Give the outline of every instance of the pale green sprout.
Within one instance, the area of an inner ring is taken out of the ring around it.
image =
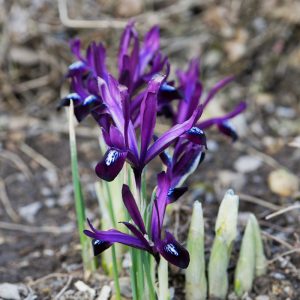
[[[170,292],[168,286],[168,262],[163,258],[161,258],[158,267],[158,285],[159,283],[158,290],[158,299],[170,300]]]
[[[185,292],[186,290],[186,300],[205,300],[207,297],[207,285],[205,271],[205,265],[204,242],[204,224],[202,206],[200,202],[196,201],[194,204],[190,227],[188,235],[187,245],[187,249],[190,254],[190,264],[185,273],[186,277]]]
[[[233,243],[237,235],[237,222],[238,214],[239,198],[232,190],[228,190],[225,195],[221,203],[218,214],[215,227],[216,235],[213,244],[209,261],[208,271],[209,287],[209,296],[221,299],[225,299],[228,292],[228,277],[227,270],[229,262]]]
[[[246,292],[250,291],[253,281],[255,274],[255,241],[254,236],[253,225],[249,217],[242,241],[239,257],[235,272],[235,278],[234,285],[235,293],[240,297]]]
[[[240,298],[245,292],[249,292],[251,290],[253,282],[255,276],[259,276],[265,274],[266,270],[266,259],[263,250],[263,245],[259,226],[257,221],[254,215],[250,214],[245,231],[242,242],[241,248],[237,265],[235,273],[235,280],[234,284],[235,292]]]

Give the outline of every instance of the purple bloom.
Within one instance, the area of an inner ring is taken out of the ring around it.
[[[89,221],[89,223],[91,230],[84,230],[85,234],[93,239],[92,242],[94,250],[94,254],[97,255],[104,251],[115,243],[119,243],[143,250],[148,252],[154,256],[158,263],[161,255],[172,264],[181,268],[187,268],[189,264],[189,254],[187,250],[175,240],[174,236],[170,232],[162,230],[165,211],[168,201],[168,195],[170,188],[170,183],[166,174],[163,172],[158,175],[158,185],[156,197],[153,203],[152,209],[151,232],[147,233],[145,225],[134,198],[127,185],[123,185],[122,194],[124,204],[134,224],[127,222],[122,222],[132,234],[132,235],[121,232],[113,229],[106,231],[97,231]]]
[[[106,107],[116,126],[111,124],[102,127],[103,135],[106,142],[109,148],[103,158],[96,166],[96,172],[99,177],[106,180],[111,181],[117,176],[126,160],[130,163],[135,173],[138,185],[139,186],[141,173],[143,169],[149,162],[163,151],[181,135],[186,135],[189,139],[189,131],[197,121],[202,111],[201,107],[196,109],[191,117],[181,124],[177,124],[171,128],[150,145],[152,139],[156,122],[158,92],[165,77],[157,73],[149,82],[143,97],[139,114],[139,118],[141,137],[141,146],[138,150],[138,144],[134,126],[130,118],[128,110],[129,108],[129,102],[128,94],[122,94],[120,91],[120,86],[116,80],[109,76],[108,84],[103,80],[99,79],[99,85],[100,93]],[[197,138],[193,137],[193,141],[199,142]]]

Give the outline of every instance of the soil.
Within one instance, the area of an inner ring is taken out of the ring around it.
[[[162,38],[162,49],[170,57],[172,72],[187,65],[189,58],[201,57],[203,83],[206,90],[226,75],[236,74],[236,81],[218,95],[208,114],[228,110],[241,100],[247,100],[248,111],[233,122],[240,136],[239,141],[233,144],[214,130],[207,132],[209,149],[205,161],[188,181],[189,192],[170,215],[167,224],[175,224],[175,232],[181,242],[185,242],[193,202],[200,199],[204,208],[207,258],[214,236],[214,225],[220,201],[228,188],[233,188],[240,196],[239,236],[234,246],[229,273],[232,282],[238,251],[248,212],[255,213],[262,228],[265,251],[269,262],[267,274],[255,280],[254,288],[244,299],[300,299],[300,223],[299,210],[295,209],[268,220],[264,218],[280,208],[292,206],[300,199],[300,191],[284,197],[271,191],[268,179],[272,171],[283,167],[300,179],[300,149],[289,145],[300,133],[300,45],[300,7],[297,1],[221,1],[194,1],[180,9],[181,1],[156,1],[138,6],[141,0],[130,0],[131,6],[136,5],[134,10],[148,15],[137,22],[138,30],[144,34],[153,22],[160,22]],[[74,283],[81,279],[98,293],[105,284],[111,285],[112,281],[101,269],[88,279],[83,278],[79,240],[77,233],[71,178],[67,116],[64,111],[56,112],[57,101],[69,91],[64,75],[68,65],[73,59],[68,47],[68,41],[75,36],[80,37],[85,45],[92,40],[102,41],[107,45],[108,63],[115,72],[116,57],[121,29],[112,28],[111,18],[120,17],[111,5],[104,5],[102,1],[68,1],[69,14],[72,19],[99,20],[109,18],[108,27],[100,29],[83,29],[80,22],[71,28],[64,25],[59,15],[56,1],[11,1],[1,1],[0,24],[0,200],[0,284],[5,282],[25,284],[27,299],[95,299],[88,294],[77,290]],[[101,157],[97,139],[99,132],[90,119],[77,126],[79,165],[89,217],[96,219],[99,211],[93,185],[98,180],[92,168]],[[174,291],[174,299],[184,299],[184,276],[182,271],[170,267],[170,286]],[[155,171],[159,166],[158,160],[149,171],[149,184],[154,186]],[[257,166],[250,158],[260,160]],[[234,299],[232,292],[227,298]],[[174,13],[168,13],[171,6]]]

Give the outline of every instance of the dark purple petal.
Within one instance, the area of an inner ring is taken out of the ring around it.
[[[171,203],[172,203],[178,200],[188,189],[187,187],[180,187],[176,188],[170,188],[167,195],[168,199],[168,204]]]
[[[203,130],[195,126],[194,126],[186,132],[185,137],[190,141],[193,143],[200,145],[201,145],[207,148],[206,136]]]
[[[107,242],[101,240],[95,239],[93,239],[92,242],[92,244],[94,256],[97,256],[106,250],[110,247],[111,247],[113,243]]]
[[[165,77],[160,74],[156,74],[148,84],[147,91],[142,102],[140,114],[141,130],[141,151],[140,160],[144,160],[149,145],[152,140],[156,119],[157,107],[157,94],[162,83]]]
[[[206,107],[206,106],[219,90],[220,90],[233,81],[235,78],[234,76],[230,76],[228,77],[227,77],[218,82],[209,92],[203,104],[204,108]]]
[[[95,109],[101,106],[102,104],[101,100],[96,96],[94,95],[89,95],[83,100],[82,105],[75,106],[74,111],[74,113],[78,121],[79,122],[80,122],[85,118]]]
[[[181,245],[176,241],[172,234],[167,231],[166,230],[166,235],[164,240],[160,241],[157,242],[156,246],[160,254],[170,263],[180,268],[184,269],[188,267],[190,261],[189,252]]]
[[[231,137],[233,142],[235,142],[238,138],[238,137],[237,133],[235,129],[229,121],[224,121],[224,122],[217,124],[218,128],[221,132],[227,136]]]
[[[154,242],[160,239],[161,231],[163,224],[163,223],[165,212],[166,207],[168,199],[167,195],[170,188],[170,183],[168,178],[165,172],[161,172],[158,176],[158,185],[156,197],[154,201],[152,210],[151,231],[151,237]]]
[[[70,93],[70,94],[63,98],[60,102],[58,106],[58,110],[59,109],[64,106],[68,106],[70,105],[70,101],[73,101],[74,106],[75,106],[81,103],[82,100],[79,94],[75,93]]]
[[[125,147],[124,137],[123,136],[121,132],[116,127],[112,125],[111,127],[110,125],[109,138],[110,136],[111,145],[109,146],[114,147],[120,149],[124,149]]]
[[[149,148],[146,155],[145,164],[146,164],[163,151],[176,139],[183,134],[193,126],[200,116],[203,110],[201,106],[193,112],[193,114],[188,120],[181,124],[178,124],[174,126],[166,132],[153,143]]]
[[[84,61],[84,58],[82,57],[80,47],[81,47],[81,43],[80,39],[76,39],[78,38],[75,39],[70,41],[70,45],[71,51],[76,57],[79,60]]]
[[[86,64],[84,62],[80,61],[77,61],[73,63],[68,67],[68,72],[67,76],[70,77],[75,75],[79,73],[85,72],[87,69]]]
[[[155,52],[159,50],[160,43],[159,28],[158,26],[155,26],[150,29],[150,31],[145,35],[144,39],[144,43],[140,52],[140,72],[143,73],[145,69],[153,57],[155,53]]]
[[[143,243],[146,248],[148,248],[149,251],[151,251],[151,247],[149,243],[142,233],[132,224],[128,222],[119,222],[125,225],[139,240]]]
[[[181,186],[188,176],[195,171],[198,166],[204,152],[202,151],[203,147],[190,142],[181,144],[185,147],[183,152],[177,151],[176,152],[177,154],[173,163],[171,171],[168,170],[168,174],[170,173],[171,182],[171,186]],[[182,148],[181,146],[180,144],[180,148]],[[175,149],[176,150],[177,144]]]
[[[108,84],[102,79],[98,77],[98,82],[100,94],[110,113],[118,129],[123,133],[124,129],[125,122],[122,107],[122,95],[120,92],[119,85],[116,79],[114,79],[110,74]],[[138,148],[135,133],[133,126],[131,122],[129,122],[128,127],[128,141],[129,147],[136,157],[138,157]]]
[[[223,123],[223,122],[232,118],[238,115],[245,110],[247,106],[245,102],[241,102],[229,113],[223,116],[209,119],[199,123],[196,126],[203,130],[214,125]]]
[[[93,232],[88,230],[84,230],[84,233],[88,236],[94,239],[100,240],[104,242],[116,243],[120,243],[129,246],[144,250],[148,250],[144,243],[137,238],[128,234],[126,234],[117,230],[113,229],[106,231],[100,231],[96,230]]]
[[[122,195],[124,204],[129,214],[134,222],[138,227],[143,234],[146,234],[146,231],[144,223],[135,200],[128,186],[124,184],[122,188]]]
[[[104,180],[109,181],[110,181],[114,180],[121,170],[125,162],[127,154],[127,151],[122,151],[118,149],[112,148],[110,148],[105,154],[102,160],[96,165],[95,170],[97,176]]]

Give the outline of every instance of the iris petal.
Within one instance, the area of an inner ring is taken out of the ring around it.
[[[232,125],[229,121],[225,121],[217,125],[219,130],[224,134],[232,138],[232,141],[235,142],[238,138],[238,136],[236,131]]]
[[[166,231],[166,235],[164,240],[158,242],[156,246],[160,254],[170,263],[176,266],[184,269],[188,267],[190,260],[189,254],[187,250],[180,244],[176,241],[172,234]]]
[[[142,102],[140,114],[141,130],[141,160],[144,160],[149,145],[152,139],[153,134],[156,121],[157,107],[157,94],[160,87],[165,77],[163,75],[157,74],[151,80],[148,85],[147,92]]]
[[[168,198],[168,203],[172,203],[179,199],[188,189],[187,187],[180,187],[176,188],[173,188],[169,189],[167,196]]]
[[[96,256],[100,254],[111,246],[112,246],[113,243],[107,242],[101,240],[95,239],[93,239],[92,242],[92,244],[94,256]]]
[[[65,97],[62,99],[61,100],[59,104],[58,105],[58,109],[59,109],[64,106],[68,106],[70,105],[70,101],[73,101],[74,105],[75,106],[81,103],[82,100],[79,94],[75,93],[71,93],[69,94]]]
[[[122,195],[124,204],[128,211],[131,217],[134,222],[138,227],[143,234],[146,234],[145,226],[141,215],[139,211],[138,207],[134,198],[128,186],[124,184],[122,188]]]
[[[193,113],[193,114],[188,120],[181,124],[177,124],[167,131],[152,144],[148,149],[145,161],[146,164],[163,151],[176,139],[190,129],[200,116],[203,110],[201,106]]]
[[[97,176],[104,180],[109,181],[110,181],[114,180],[121,170],[125,162],[127,154],[127,151],[122,151],[118,149],[112,148],[110,148],[105,154],[102,160],[96,165],[95,170]]]
[[[195,126],[194,126],[186,132],[186,137],[192,142],[196,144],[204,146],[207,148],[206,136],[203,130]]]
[[[75,62],[70,65],[68,69],[68,73],[67,76],[70,77],[82,72],[84,72],[88,69],[87,68],[84,62],[80,61],[77,61]]]

